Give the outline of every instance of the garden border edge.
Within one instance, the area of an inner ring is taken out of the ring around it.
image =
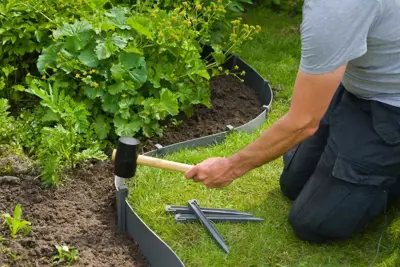
[[[130,203],[127,201],[128,193],[128,188],[124,185],[120,178],[116,176],[115,179],[116,197],[117,219],[118,230],[126,234],[138,244],[142,254],[145,256],[152,267],[185,267],[183,262],[167,243],[162,240],[140,217],[134,210]],[[219,133],[177,143],[163,147],[162,145],[158,144],[156,149],[143,154],[147,156],[162,157],[170,153],[185,149],[190,149],[214,145],[223,142],[228,134],[234,131],[250,133],[257,129],[267,120],[273,101],[273,92],[268,80],[265,79],[238,55],[234,55],[224,65],[225,68],[232,68],[237,65],[240,71],[245,70],[246,74],[243,78],[244,84],[251,88],[257,95],[262,105],[262,112],[255,118],[243,125],[235,127],[227,125],[227,130]]]

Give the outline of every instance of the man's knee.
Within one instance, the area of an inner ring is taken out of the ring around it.
[[[280,188],[282,192],[285,196],[291,200],[295,200],[298,194],[300,193],[302,186],[295,182],[296,181],[295,176],[297,174],[290,170],[283,170],[283,171],[280,177]]]
[[[351,235],[351,231],[347,230],[345,225],[338,224],[334,225],[330,225],[324,229],[324,225],[319,224],[317,220],[310,220],[310,217],[306,216],[301,216],[298,211],[292,209],[289,215],[289,222],[295,234],[300,240],[307,241],[313,243],[324,243],[328,242],[347,238]]]

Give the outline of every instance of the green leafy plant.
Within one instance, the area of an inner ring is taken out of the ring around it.
[[[115,7],[105,12],[93,21],[81,20],[71,24],[66,23],[52,33],[56,42],[44,49],[38,60],[38,68],[43,75],[43,79],[56,82],[61,88],[74,90],[73,96],[77,99],[83,99],[92,110],[92,115],[99,125],[113,124],[113,128],[96,127],[99,139],[105,139],[109,134],[124,135],[143,135],[149,137],[155,134],[161,135],[162,131],[159,122],[174,117],[180,112],[190,115],[193,105],[200,104],[210,107],[209,81],[211,77],[230,72],[224,71],[221,66],[227,61],[229,53],[237,52],[243,42],[259,31],[259,27],[242,25],[240,19],[232,21],[232,30],[229,36],[220,43],[213,43],[212,63],[202,58],[203,44],[210,43],[212,38],[209,25],[216,21],[225,14],[228,1],[220,1],[219,5],[211,1],[208,6],[197,1],[193,3],[183,2],[182,6],[170,11],[162,10],[157,7],[132,10],[122,7]]]
[[[8,226],[11,233],[11,238],[16,238],[18,233],[18,232],[22,231],[24,235],[28,235],[31,230],[31,224],[29,221],[23,220],[21,218],[22,214],[22,210],[20,204],[17,204],[14,210],[13,218],[9,213],[2,214],[3,220],[4,218],[4,223]]]
[[[10,140],[11,136],[9,130],[12,125],[13,121],[12,117],[10,116],[9,115],[9,111],[10,107],[9,102],[7,99],[1,99],[0,97],[0,126],[1,124],[0,131],[0,142],[8,143]]]
[[[64,245],[64,246],[57,245],[55,246],[58,254],[52,257],[52,261],[53,265],[58,265],[64,263],[68,264],[69,266],[73,264],[75,262],[79,260],[78,250],[76,248],[69,246]]]
[[[71,20],[82,15],[91,10],[91,7],[80,0],[76,1],[70,0],[57,1],[35,0],[27,0],[23,1],[15,0],[5,0],[0,2],[0,40],[1,44],[0,51],[0,97],[6,97],[12,105],[24,100],[26,100],[23,81],[27,73],[37,73],[35,66],[38,55],[44,47],[48,46],[52,42],[51,38],[51,32],[63,22]]]
[[[61,1],[29,0],[24,1],[6,0],[0,3],[0,97],[5,99],[0,104],[0,124],[9,126],[0,129],[0,141],[20,145],[28,154],[36,159],[42,171],[42,180],[45,185],[58,185],[66,169],[74,168],[80,162],[92,159],[107,159],[102,150],[119,136],[147,136],[162,135],[164,125],[180,125],[175,116],[182,112],[190,116],[195,105],[210,106],[209,80],[218,75],[233,75],[241,79],[241,74],[236,69],[227,70],[222,67],[232,54],[239,52],[242,44],[258,32],[261,28],[244,24],[237,18],[245,8],[242,4],[252,2],[247,0],[201,0],[185,1],[154,0],[135,1],[131,0],[65,0]],[[204,58],[205,44],[214,50],[208,57]]]
[[[54,85],[37,80],[33,80],[30,84],[28,92],[37,96],[41,99],[40,105],[47,108],[47,112],[43,116],[42,121],[55,123],[55,126],[47,126],[42,128],[41,134],[42,136],[38,156],[39,163],[43,169],[42,181],[46,185],[57,185],[59,182],[59,177],[65,168],[74,168],[77,163],[89,159],[105,160],[107,158],[105,154],[100,151],[100,146],[97,141],[89,136],[94,130],[90,127],[88,119],[89,112],[84,104],[76,102],[61,89],[61,91],[56,84]]]

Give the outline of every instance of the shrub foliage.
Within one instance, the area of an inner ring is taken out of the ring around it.
[[[5,125],[0,132],[0,141],[14,144],[22,147],[37,159],[42,169],[42,182],[47,185],[57,185],[65,169],[75,167],[77,163],[89,159],[105,159],[104,148],[119,136],[146,136],[162,135],[161,121],[171,119],[182,112],[190,116],[194,105],[210,106],[209,79],[220,74],[236,75],[240,80],[240,74],[221,68],[229,56],[240,51],[241,45],[259,31],[260,27],[242,23],[240,16],[244,9],[243,4],[251,4],[249,0],[160,1],[152,0],[143,1],[71,0],[56,1],[36,0],[6,0],[0,3],[0,93],[0,124]],[[203,54],[204,46],[211,47],[213,52],[204,59]]]

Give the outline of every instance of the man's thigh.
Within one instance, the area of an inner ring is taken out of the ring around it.
[[[302,239],[312,241],[323,241],[346,238],[362,227],[383,210],[387,200],[387,190],[391,185],[395,184],[400,173],[400,126],[400,109],[391,107],[375,102],[361,100],[348,93],[344,93],[341,103],[332,113],[330,120],[329,137],[324,151],[312,176],[296,199],[290,212],[289,219],[297,235]]]

